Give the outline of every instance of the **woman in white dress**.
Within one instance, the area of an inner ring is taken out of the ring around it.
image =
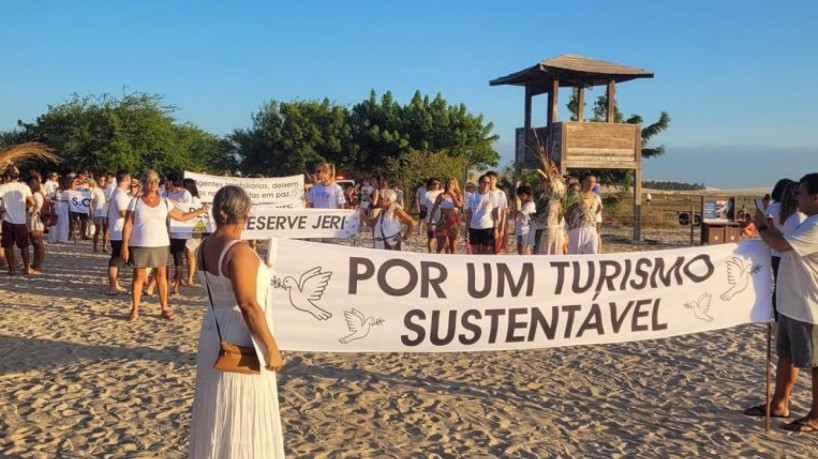
[[[361,219],[373,228],[373,236],[374,248],[381,249],[402,251],[402,242],[407,241],[414,227],[414,221],[402,208],[396,201],[396,194],[394,190],[390,189],[386,189],[381,192],[378,200],[382,210],[375,217],[370,218],[367,214],[364,209],[360,209]],[[406,231],[402,232],[405,225]]]
[[[58,217],[56,225],[50,228],[48,242],[51,243],[61,243],[69,241],[69,221],[70,217],[69,206],[69,196],[68,192],[73,189],[73,182],[70,177],[65,176],[59,178],[59,186],[55,194],[55,201],[54,206]]]
[[[250,198],[240,187],[226,186],[218,191],[214,198],[212,210],[217,230],[201,244],[197,254],[200,280],[209,290],[212,302],[205,315],[199,338],[189,457],[194,459],[211,458],[285,458],[275,374],[283,367],[283,361],[265,318],[264,307],[271,276],[267,267],[240,236],[251,207]],[[260,374],[245,374],[217,371],[213,367],[219,353],[219,330],[224,341],[241,346],[254,347],[254,340],[263,354],[258,356],[263,365]]]

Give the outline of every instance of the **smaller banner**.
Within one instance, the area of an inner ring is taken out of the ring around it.
[[[242,238],[249,240],[268,239],[273,237],[288,239],[322,238],[354,239],[357,235],[360,223],[359,213],[355,210],[333,209],[300,209],[280,208],[270,205],[264,206],[253,206],[246,225],[242,232]],[[216,227],[209,214],[202,217],[183,222],[176,221],[171,219],[170,231],[174,233],[187,233],[212,232]]]
[[[303,175],[297,175],[285,177],[267,178],[248,178],[215,176],[185,171],[184,177],[195,180],[201,201],[205,203],[212,203],[213,198],[218,190],[225,185],[236,185],[242,187],[250,196],[254,204],[275,204],[286,203],[295,204],[288,207],[303,207],[304,181]]]
[[[89,190],[87,191],[68,191],[69,203],[69,208],[70,212],[89,214],[89,206],[91,198],[91,191]]]

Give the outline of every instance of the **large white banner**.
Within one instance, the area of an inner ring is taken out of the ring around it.
[[[83,191],[72,190],[67,192],[70,212],[73,212],[85,214],[89,214],[89,206],[91,198],[91,190]]]
[[[300,209],[280,208],[273,205],[252,206],[250,215],[241,235],[243,239],[252,240],[275,238],[328,238],[351,239],[357,237],[360,221],[359,214],[356,210],[330,209]],[[176,221],[171,219],[170,231],[174,233],[187,233],[212,232],[215,228],[215,223],[209,214],[204,216],[183,222]]]
[[[196,181],[200,199],[204,203],[211,203],[218,189],[226,185],[236,185],[242,187],[250,196],[254,204],[268,204],[297,203],[289,207],[303,207],[304,181],[303,175],[297,175],[285,177],[267,178],[248,178],[215,176],[185,171],[184,176]]]
[[[772,317],[770,251],[759,241],[662,251],[580,256],[479,256],[402,253],[292,240],[272,239],[269,259],[275,274],[266,309],[279,347],[288,350],[345,352],[426,352],[511,350],[638,341],[723,329],[746,323],[770,321]]]

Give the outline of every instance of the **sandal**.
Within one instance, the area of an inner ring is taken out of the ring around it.
[[[818,432],[818,423],[814,424],[810,424],[808,419],[802,418],[785,425],[783,429],[789,431],[807,433]]]
[[[764,417],[766,414],[766,407],[765,403],[760,405],[755,406],[745,409],[743,412],[744,415],[758,417]],[[770,416],[774,418],[790,418],[790,413],[788,412],[784,414],[777,414],[771,409]]]
[[[171,309],[167,308],[168,309],[162,309],[161,314],[162,317],[167,320],[172,320],[174,316],[173,311],[172,313]]]

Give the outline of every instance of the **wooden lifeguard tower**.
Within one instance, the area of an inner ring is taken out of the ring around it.
[[[637,241],[641,240],[641,126],[634,124],[614,123],[616,83],[642,78],[653,78],[654,74],[646,70],[570,54],[565,54],[541,62],[529,68],[490,81],[490,86],[507,85],[523,86],[525,90],[524,127],[516,129],[515,165],[517,169],[537,168],[541,166],[536,153],[537,142],[545,147],[551,160],[557,164],[563,175],[569,169],[631,169],[635,170],[634,199],[634,223],[633,238]],[[607,122],[584,122],[584,89],[595,86],[607,86]],[[577,88],[578,104],[577,121],[558,121],[559,87]],[[547,126],[536,128],[532,127],[532,97],[542,94],[547,94]]]

